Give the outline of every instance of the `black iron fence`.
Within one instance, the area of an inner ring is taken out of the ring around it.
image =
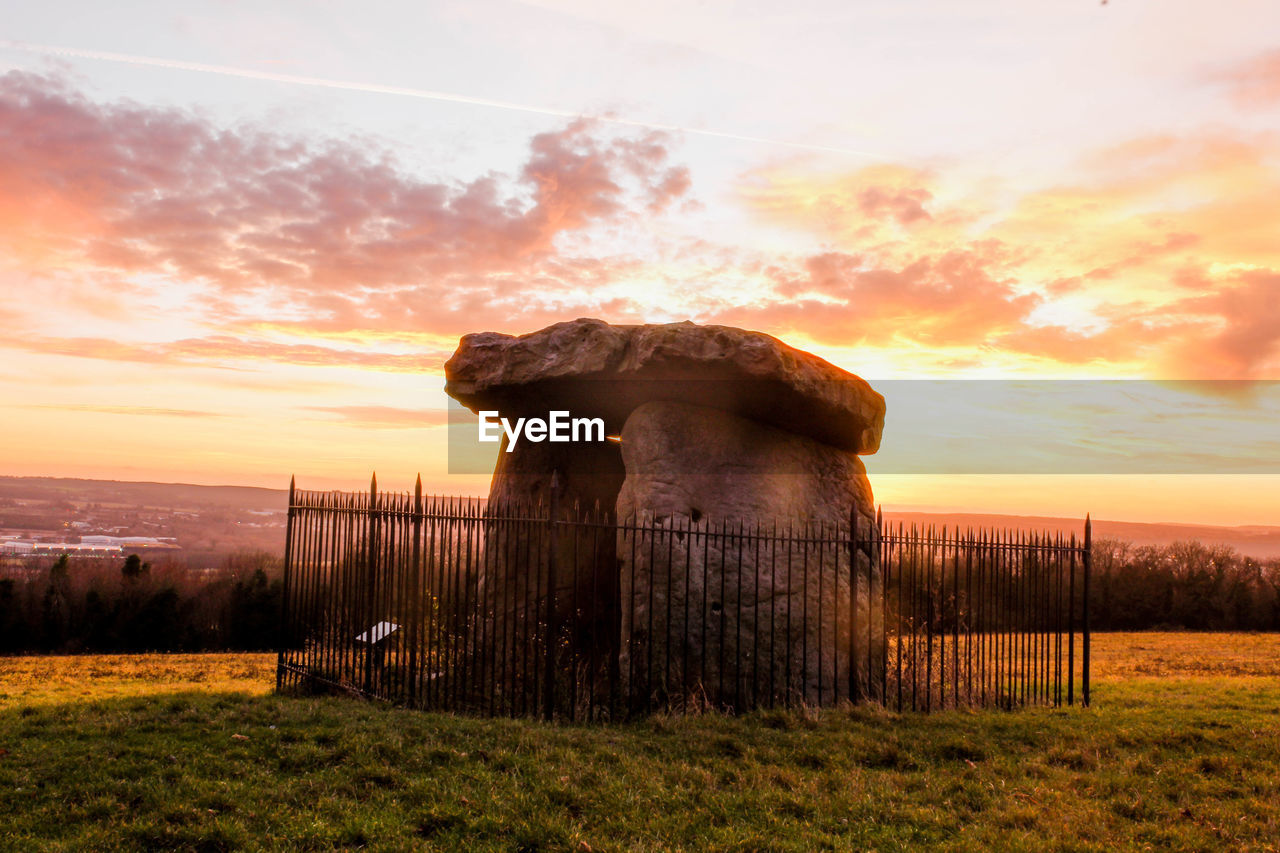
[[[345,692],[420,708],[486,715],[528,715],[572,719],[615,719],[655,711],[874,703],[896,710],[1072,704],[1089,702],[1089,522],[1083,536],[889,526],[851,513],[847,523],[787,524],[662,517],[615,518],[600,508],[563,507],[554,496],[546,506],[509,507],[462,499],[378,492],[375,483],[368,494],[291,490],[278,689]]]

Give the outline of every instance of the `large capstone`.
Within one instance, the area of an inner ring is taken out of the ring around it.
[[[516,416],[545,415],[551,409],[568,410],[575,416],[602,417],[610,434],[617,434],[634,409],[649,401],[683,402],[719,409],[860,454],[874,453],[879,447],[885,410],[884,401],[864,380],[812,354],[797,350],[766,334],[721,326],[686,323],[615,327],[598,320],[582,319],[555,325],[527,335],[513,336],[489,332],[465,336],[445,366],[446,392],[473,411],[492,408]]]

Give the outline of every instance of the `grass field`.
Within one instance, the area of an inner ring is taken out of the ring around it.
[[[1095,637],[1095,708],[898,716],[869,710],[652,719],[626,725],[585,727],[519,721],[456,719],[338,698],[289,698],[272,695],[274,659],[262,655],[0,658],[0,847],[6,850],[193,849],[606,851],[677,850],[762,851],[857,850],[1280,850],[1280,635],[1115,634]]]

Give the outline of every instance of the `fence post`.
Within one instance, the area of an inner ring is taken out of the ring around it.
[[[368,574],[368,610],[366,619],[365,680],[365,694],[370,695],[375,691],[374,678],[375,653],[373,640],[374,636],[372,619],[376,618],[376,595],[377,589],[379,517],[377,507],[376,471],[371,478],[369,509],[369,534],[366,542],[367,552],[366,566]]]
[[[887,606],[886,569],[883,559],[883,515],[882,506],[877,506],[874,523],[870,533],[871,552],[869,574],[869,590],[874,588],[874,578],[879,577],[879,606],[880,626],[878,634],[880,645],[880,652],[876,657],[876,661],[879,665],[879,704],[888,709],[888,684],[887,680],[888,668],[888,613]],[[872,629],[873,619],[869,605],[868,648],[872,650]],[[868,675],[868,693],[871,694],[871,680],[873,668],[869,662]]]
[[[421,476],[419,472],[416,480],[412,513],[413,538],[409,570],[411,574],[409,586],[411,600],[408,610],[409,615],[408,634],[409,651],[408,658],[408,703],[411,708],[416,706],[418,679],[418,650],[421,615],[421,598],[420,577],[421,545],[423,514]]]
[[[859,552],[862,544],[857,505],[856,500],[850,506],[849,527],[850,544],[849,551],[849,586],[850,592],[848,658],[848,698],[851,704],[857,704],[863,701],[863,693],[859,677],[858,657],[855,640],[858,634],[858,612],[859,602],[858,585],[859,577],[857,569]],[[870,619],[870,577],[868,576],[867,618]],[[838,603],[839,592],[838,582],[835,596]],[[838,699],[838,684],[833,692]],[[840,626],[836,626],[836,637]],[[838,661],[838,650],[834,655]]]
[[[292,544],[295,509],[296,476],[291,476],[288,499],[283,571],[283,584],[277,635],[277,658],[276,691],[280,692],[283,688],[286,647],[290,641],[289,597],[291,592],[291,572]]]
[[[1068,619],[1068,655],[1067,702],[1069,706],[1074,705],[1075,687],[1075,630],[1076,600],[1076,563],[1077,553],[1076,538],[1073,532],[1070,537],[1069,560],[1068,599],[1067,615]]]
[[[559,471],[553,471],[550,487],[548,551],[547,617],[545,629],[544,694],[544,716],[547,721],[553,720],[555,703],[554,698],[556,682],[555,671],[556,657],[555,652],[558,633],[556,598],[557,574],[557,559],[558,543],[557,539],[560,481]]]
[[[1087,513],[1084,534],[1083,569],[1083,596],[1082,651],[1082,705],[1087,708],[1090,704],[1090,646],[1091,642],[1090,623],[1090,585],[1091,563],[1091,516]]]

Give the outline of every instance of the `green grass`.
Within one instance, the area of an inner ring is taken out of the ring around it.
[[[7,850],[300,849],[569,851],[650,850],[795,851],[824,850],[1111,850],[1115,849],[1280,850],[1280,636],[1251,640],[1211,635],[1117,635],[1099,637],[1094,709],[895,715],[865,710],[652,719],[626,725],[587,727],[423,714],[342,698],[290,698],[271,695],[272,663],[266,656],[112,657],[0,659],[0,846]],[[1134,664],[1143,655],[1160,666]]]

